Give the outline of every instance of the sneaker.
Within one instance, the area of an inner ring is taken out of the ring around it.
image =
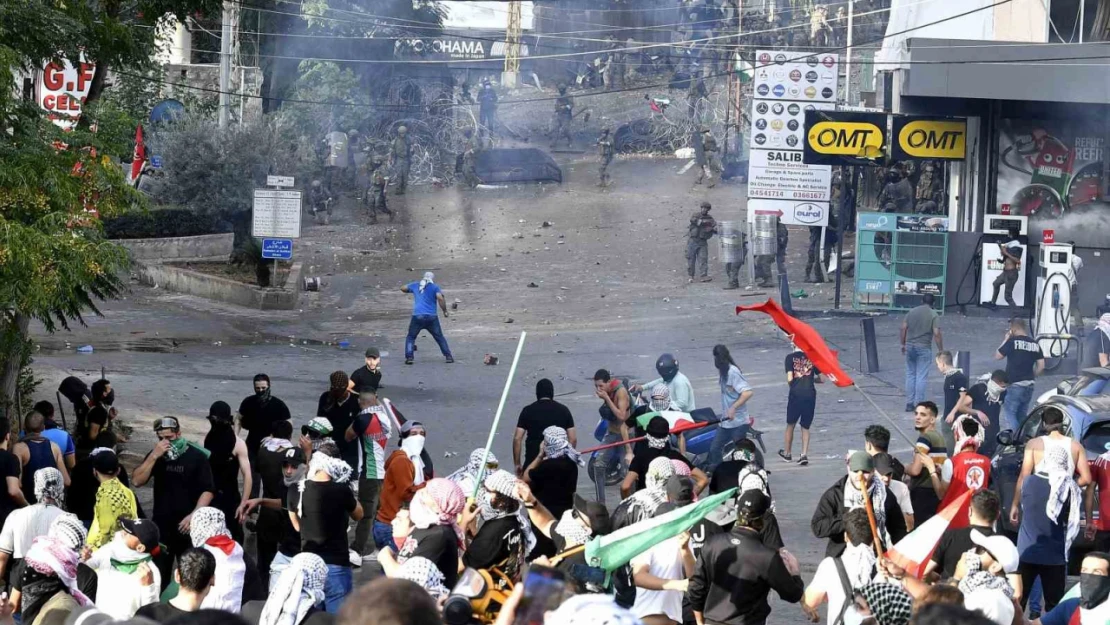
[[[805,455],[801,455],[798,460],[797,463],[802,466],[804,466],[808,465],[808,457]]]
[[[911,403],[907,402],[905,406],[905,411],[911,413],[915,412],[915,407],[913,403]]]
[[[378,563],[378,553],[375,551],[371,551],[371,552],[361,557],[361,561],[364,563]]]
[[[349,550],[349,560],[352,566],[357,568],[362,566],[363,558],[354,550]]]
[[[782,460],[786,462],[793,462],[791,454],[786,454],[784,450],[780,449],[777,453]]]
[[[408,365],[412,365],[413,363],[413,359],[411,358],[406,358],[404,364]]]
[[[711,282],[713,278],[708,276],[703,276],[705,277],[700,278],[700,282],[704,283]]]
[[[455,362],[453,357],[451,356],[447,356],[445,360],[446,363],[448,364],[452,364]]]

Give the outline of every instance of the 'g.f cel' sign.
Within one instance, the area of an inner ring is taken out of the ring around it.
[[[806,164],[843,165],[875,165],[885,152],[887,123],[887,116],[883,114],[852,112],[820,111],[807,111],[805,119],[805,141],[803,159]]]
[[[891,158],[896,161],[916,159],[934,159],[961,160],[965,158],[967,132],[966,119],[950,119],[895,115],[892,120],[892,133]]]

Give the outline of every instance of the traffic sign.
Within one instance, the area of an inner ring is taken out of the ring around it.
[[[302,205],[302,192],[293,190],[254,189],[252,221],[252,236],[259,238],[278,238],[293,239],[300,238]]]
[[[294,176],[289,176],[267,175],[266,185],[272,187],[281,187],[290,188],[294,186]]]
[[[262,240],[262,259],[290,260],[292,258],[293,246],[293,241],[289,239],[267,239]]]

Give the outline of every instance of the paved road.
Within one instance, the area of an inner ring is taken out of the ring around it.
[[[303,294],[302,309],[288,313],[251,311],[137,286],[126,300],[105,304],[103,316],[89,319],[89,327],[41,339],[44,348],[34,358],[48,390],[68,371],[93,379],[103,366],[114,386],[121,415],[137,428],[131,450],[143,454],[152,444],[146,423],[159,414],[182,415],[190,436],[203,437],[208,404],[219,398],[235,406],[251,389],[251,376],[265,371],[299,423],[311,418],[330,371],[357,369],[364,348],[373,344],[384,350],[384,393],[408,415],[428,423],[428,444],[439,475],[455,470],[486,438],[520,330],[528,330],[528,340],[493,450],[508,465],[516,414],[534,398],[534,384],[541,376],[553,379],[557,395],[575,414],[581,447],[588,445],[598,414],[590,377],[600,367],[642,380],[654,378],[654,359],[665,350],[675,354],[694,385],[698,405],[719,407],[719,389],[710,351],[716,343],[726,344],[756,390],[750,408],[765,436],[778,514],[788,548],[798,556],[808,582],[825,549],[808,526],[818,496],[841,475],[845,450],[862,447],[862,431],[869,423],[886,423],[856,389],[821,386],[809,467],[783,464],[774,454],[781,445],[786,399],[783,359],[790,345],[762,315],[735,316],[734,305],[766,298],[761,290],[721,291],[721,266],[714,261],[715,283],[686,285],[683,254],[686,219],[703,197],[715,203],[717,219],[743,219],[743,187],[723,185],[711,190],[691,186],[692,172],[681,178],[674,160],[617,165],[613,191],[596,191],[593,163],[572,163],[563,186],[525,186],[461,194],[454,190],[410,193],[403,201],[390,198],[401,217],[397,226],[370,226],[342,204],[330,227],[309,227],[297,251],[328,284],[321,293]],[[430,267],[450,300],[461,302],[444,327],[458,362],[445,365],[429,337],[422,338],[414,367],[401,364],[411,300],[397,289]],[[904,412],[896,317],[877,319],[883,369],[877,377],[859,375],[857,380],[907,433],[913,426]],[[989,354],[1001,339],[1002,321],[949,315],[943,321],[949,345],[973,349],[973,371],[987,371]],[[854,318],[814,317],[808,318],[839,351],[846,366],[858,367],[859,320]],[[799,277],[805,261],[803,228],[795,230],[789,260],[791,275]],[[803,623],[799,608],[774,604],[776,623]],[[500,354],[499,366],[481,365],[485,353]],[[931,378],[931,397],[941,398],[938,376]],[[906,459],[910,444],[898,439],[893,445]],[[95,354],[76,354],[75,347],[92,343]],[[335,347],[340,338],[354,343],[348,352]]]

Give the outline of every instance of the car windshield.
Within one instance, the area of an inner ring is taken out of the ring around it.
[[[1110,422],[1102,422],[1091,426],[1083,440],[1083,444],[1088,454],[1088,459],[1092,460],[1097,456],[1105,454],[1110,450]]]
[[[1019,439],[1023,444],[1036,437],[1043,435],[1042,426],[1042,418],[1046,408],[1042,406],[1029,415],[1025,421],[1021,424]],[[1070,413],[1066,410],[1063,411],[1064,417],[1063,422],[1065,427],[1063,433],[1067,436],[1072,436],[1072,419]],[[1058,410],[1061,408],[1053,406],[1052,409]]]

